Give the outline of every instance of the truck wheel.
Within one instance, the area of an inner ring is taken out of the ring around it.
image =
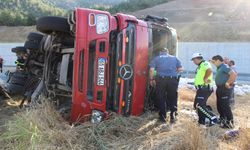
[[[42,17],[37,20],[37,22],[36,26],[37,30],[43,33],[47,34],[51,34],[53,32],[57,32],[70,33],[70,26],[67,21],[67,18],[51,16],[46,16],[48,17]]]
[[[17,46],[17,47],[11,49],[12,52],[15,53],[26,53],[27,51],[25,47],[21,46]]]
[[[40,43],[40,42],[43,38],[45,36],[39,33],[34,32],[30,32],[27,37],[27,40],[30,41],[36,41]]]
[[[26,49],[34,50],[38,50],[40,47],[40,43],[42,40],[44,36],[44,35],[38,33],[32,32],[27,36],[27,41],[25,42],[24,47],[28,48]]]
[[[38,43],[31,41],[26,41],[24,45],[25,48],[32,50],[36,50],[40,49],[40,43]]]

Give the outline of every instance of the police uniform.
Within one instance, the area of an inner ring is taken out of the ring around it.
[[[25,64],[25,60],[22,58],[18,58],[15,62],[15,63],[17,66],[18,67],[21,69],[24,69]]]
[[[178,76],[177,69],[182,67],[181,63],[177,57],[170,55],[166,52],[161,52],[160,55],[153,58],[150,64],[150,68],[154,68],[157,72],[157,74],[155,78],[156,82],[156,86],[157,98],[158,104],[157,104],[160,111],[159,113],[161,122],[166,120],[166,108],[169,108],[171,112],[170,114],[170,118],[172,121],[177,110],[177,102],[178,94],[177,92],[179,80],[178,82]]]
[[[197,111],[199,118],[198,122],[201,124],[205,125],[205,119],[207,118],[211,121],[217,122],[215,121],[217,120],[216,116],[215,116],[211,114],[211,110],[208,110],[207,106],[206,104],[209,97],[212,93],[213,91],[212,87],[213,81],[213,75],[211,74],[208,78],[211,82],[208,84],[207,85],[204,81],[204,77],[208,69],[212,69],[212,67],[210,63],[204,60],[202,60],[200,64],[198,66],[196,70],[195,81],[195,86],[197,90],[196,93],[194,104],[194,108],[198,110]]]
[[[3,62],[3,58],[0,57],[0,71],[2,74]]]
[[[223,122],[221,123],[229,127],[233,126],[233,116],[230,105],[231,89],[226,88],[225,85],[229,78],[229,72],[231,72],[231,70],[228,66],[223,63],[217,68],[217,70],[215,80],[217,88],[216,92],[217,100],[217,108],[220,115],[220,120]]]
[[[235,102],[235,96],[234,91],[236,90],[234,90],[236,82],[234,82],[234,84],[232,86],[231,90],[230,103],[231,106],[234,106]],[[229,67],[236,73],[237,73],[237,70],[234,64],[233,66]]]

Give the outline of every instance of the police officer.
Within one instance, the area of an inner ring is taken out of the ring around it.
[[[159,113],[159,117],[160,121],[165,122],[166,122],[166,108],[168,107],[170,110],[170,123],[174,123],[176,119],[175,117],[177,113],[177,102],[178,94],[177,92],[179,80],[178,82],[178,72],[182,71],[183,70],[181,64],[181,63],[178,58],[169,54],[168,55],[168,50],[169,49],[165,48],[160,51],[160,55],[153,58],[150,64],[150,85],[152,86],[156,86],[157,98],[158,103],[158,107],[160,111]],[[154,78],[154,74],[155,70],[157,71],[157,74]]]
[[[23,70],[25,65],[25,60],[21,57],[19,57],[15,62],[16,65],[18,70]]]
[[[231,106],[234,106],[235,102],[235,97],[234,90],[236,82],[234,82],[234,84],[232,86],[231,91],[231,95],[230,102]],[[231,69],[237,74],[238,74],[237,71],[236,67],[235,66],[235,61],[231,60],[230,60],[229,64],[228,64]]]
[[[197,111],[199,118],[198,123],[201,125],[205,125],[206,123],[205,121],[207,117],[209,119],[211,124],[210,125],[217,123],[217,117],[214,115],[210,113],[210,109],[209,111],[206,104],[209,97],[212,93],[213,91],[212,87],[213,81],[213,75],[212,68],[211,64],[207,61],[204,60],[202,54],[198,53],[194,53],[191,60],[198,66],[196,70],[195,81],[195,88],[197,89],[194,103],[194,107]]]
[[[0,55],[0,71],[2,74],[3,68],[3,59]]]
[[[217,108],[220,115],[221,125],[222,128],[232,128],[234,127],[233,116],[230,105],[230,103],[231,89],[237,76],[235,72],[227,65],[224,63],[223,62],[223,58],[219,55],[215,55],[217,56],[212,57],[212,62],[217,68],[217,70],[215,80],[217,88],[216,92],[217,102]]]

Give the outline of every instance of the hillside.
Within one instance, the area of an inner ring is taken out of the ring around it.
[[[153,0],[155,1],[149,0],[86,0],[82,1],[74,0],[66,0],[64,1],[56,0],[6,0],[4,1],[0,1],[0,25],[15,26],[26,25],[24,26],[35,25],[35,21],[38,17],[50,15],[57,16],[65,16],[68,12],[72,10],[76,7],[90,8],[108,11],[112,13],[123,12],[130,12],[152,7],[156,5],[164,3],[170,0]]]
[[[42,16],[51,15],[59,16],[63,16],[67,13],[66,12],[65,10],[58,7],[46,0],[1,0],[0,3],[0,25],[7,25],[11,26],[20,25],[34,25],[37,18]]]
[[[169,24],[178,30],[180,41],[193,42],[230,42],[234,41],[241,42],[246,42],[250,41],[250,21],[247,19],[250,18],[250,1],[242,0],[218,0],[214,1],[208,0],[176,0],[171,2],[163,4],[150,8],[138,11],[132,13],[130,14],[135,15],[138,17],[142,17],[148,14],[160,16],[169,18]]]
[[[246,20],[250,17],[250,1],[240,0],[218,0],[214,1],[204,0],[174,0],[167,3],[162,4],[149,8],[133,12],[131,10],[131,14],[141,18],[142,17],[148,14],[166,17],[169,18],[169,24],[177,29],[181,41],[188,42],[250,42],[250,21]],[[0,42],[20,42],[24,41],[26,36],[30,31],[31,28],[34,29],[34,27],[21,27],[20,32],[17,26],[15,29],[11,28],[0,26],[0,36],[5,38],[0,38]],[[76,0],[68,0],[65,2],[72,2]],[[58,2],[59,4],[59,0],[54,0],[55,3]],[[3,2],[1,0],[0,4]],[[56,4],[51,4],[52,6]],[[6,33],[11,33],[7,35]],[[72,3],[69,5],[72,6]]]
[[[36,19],[42,16],[52,15],[59,16],[63,16],[67,15],[70,10],[76,7],[83,7],[104,10],[108,11],[112,13],[121,12],[125,13],[147,8],[170,1],[171,0],[110,0],[86,0],[82,1],[74,0],[65,0],[62,4],[61,0],[41,0],[43,1],[35,0],[6,0],[4,1],[0,1],[0,36],[3,38],[0,38],[0,42],[24,42],[26,37],[28,33],[35,30],[35,27],[34,27]],[[7,27],[9,26],[16,26],[14,27]]]
[[[96,5],[109,6],[113,6],[119,4],[119,3],[127,1],[128,0],[85,0],[81,1],[77,0],[64,0],[63,4],[61,0],[47,0],[50,2],[54,4],[54,5],[65,9],[68,10],[74,9],[76,7],[87,7],[89,8],[98,6]]]

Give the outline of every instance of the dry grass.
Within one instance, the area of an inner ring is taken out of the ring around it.
[[[5,126],[6,130],[0,137],[1,143],[5,143],[0,147],[3,149],[16,149],[20,150],[35,149],[96,149],[138,149],[141,145],[139,143],[146,140],[149,135],[156,134],[163,130],[158,129],[160,125],[154,118],[156,118],[155,114],[146,114],[141,117],[130,117],[126,118],[121,116],[113,115],[110,119],[98,124],[85,123],[77,126],[71,126],[65,121],[49,102],[43,102],[42,104],[38,104],[33,108],[20,112],[11,118]]]
[[[181,100],[193,102],[195,97],[195,91],[191,89],[185,88],[181,88],[183,89],[179,89],[178,93],[180,94],[178,95]]]
[[[160,124],[157,120],[157,113],[149,112],[140,117],[124,117],[113,114],[111,118],[98,124],[92,124],[88,122],[77,126],[72,126],[62,119],[60,115],[49,102],[46,102],[39,104],[35,107],[19,113],[9,120],[9,121],[6,125],[6,131],[1,135],[2,149],[16,149],[20,150],[33,149],[73,149],[77,150],[84,149],[177,149],[189,149],[193,150],[198,149],[205,149],[208,144],[208,132],[201,130],[190,118],[190,121],[185,121],[181,120],[180,123],[175,126],[176,130],[172,130],[172,126],[168,124]],[[181,145],[175,141],[181,141]]]
[[[198,126],[196,123],[188,121],[185,121],[185,127],[183,132],[178,133],[178,135],[180,139],[180,143],[175,145],[174,149],[177,150],[205,150],[216,149],[216,148],[218,144],[216,140],[218,135],[216,134],[214,134],[214,128],[205,129]]]
[[[216,126],[205,129],[199,127],[194,119],[190,116],[188,114],[180,113],[178,122],[173,125],[165,124],[163,125],[156,121],[158,116],[156,112],[148,112],[139,117],[124,117],[114,114],[112,114],[110,119],[104,121],[98,124],[92,124],[88,122],[75,126],[71,125],[65,121],[49,102],[45,102],[34,107],[18,113],[9,120],[5,127],[4,133],[0,135],[1,149],[16,149],[20,150],[33,149],[59,149],[66,150],[71,149],[76,150],[89,149],[93,150],[98,149],[146,149],[144,150],[153,149],[180,150],[184,149],[190,150],[209,149],[245,149],[249,148],[249,129],[245,126],[244,130],[240,131],[240,137],[233,140],[223,140],[223,135],[227,131]],[[192,102],[183,100],[185,101],[181,101],[180,107],[187,106],[191,108],[192,106]],[[242,116],[241,112],[240,111],[236,113],[237,117]],[[247,101],[242,101],[245,107]],[[243,109],[239,106],[236,106],[237,109]],[[237,102],[241,105],[241,100]],[[246,118],[247,113],[243,115]]]
[[[236,142],[236,143],[239,147],[241,150],[250,150],[250,128],[245,128],[247,129],[241,129],[240,131],[240,135]]]
[[[14,116],[10,119],[6,125],[6,132],[1,135],[1,139],[5,144],[1,147],[4,149],[16,149],[20,150],[35,149],[53,149],[58,146],[62,145],[66,149],[73,147],[71,145],[76,139],[76,135],[71,128],[61,117],[55,110],[49,102],[45,102],[37,105],[36,108],[32,108],[28,110],[19,113]]]

